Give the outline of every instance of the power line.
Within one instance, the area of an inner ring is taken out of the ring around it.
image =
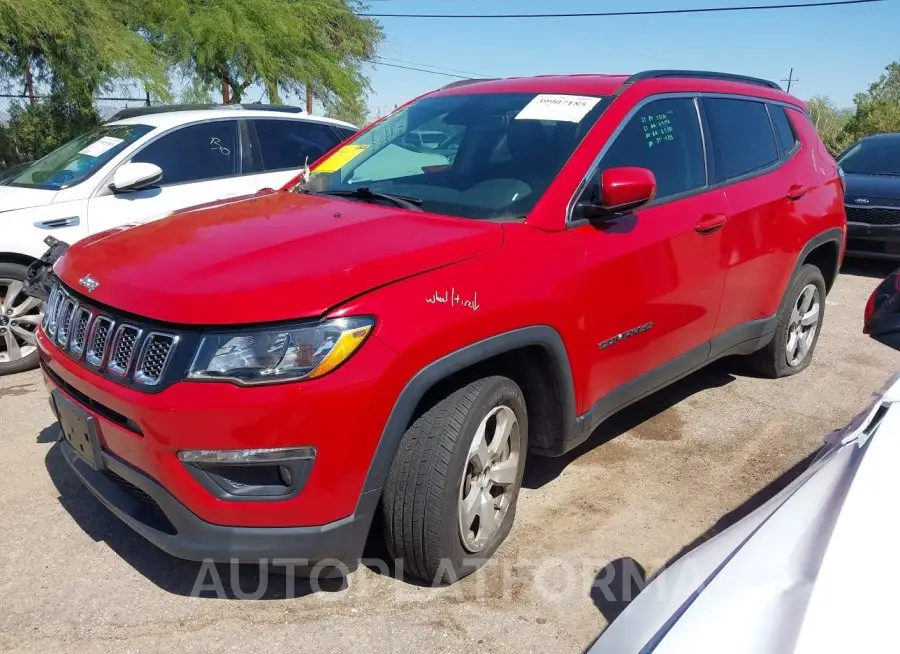
[[[421,67],[462,74],[479,77],[487,77],[486,75],[465,70],[456,69],[440,66],[436,66],[428,64],[389,57],[379,56],[377,58],[381,61],[394,62],[407,65]]]
[[[805,3],[757,5],[748,5],[721,7],[645,10],[613,12],[552,13],[530,14],[423,14],[401,13],[359,13],[358,16],[376,18],[419,18],[472,19],[529,18],[567,18],[637,16],[687,14],[734,12],[810,8],[816,8],[877,3],[886,0],[832,0],[823,2]]]
[[[416,67],[389,63],[373,59],[366,59],[365,61],[378,66],[385,66],[407,70],[427,73],[460,79],[469,79],[474,75],[461,75]],[[483,78],[487,76],[479,76]]]

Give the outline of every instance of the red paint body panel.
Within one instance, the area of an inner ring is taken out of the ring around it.
[[[55,266],[56,275],[75,289],[80,278],[88,272],[95,278],[105,280],[90,296],[94,301],[152,319],[173,323],[217,325],[271,322],[318,316],[334,305],[377,286],[497,249],[503,240],[500,225],[399,210],[326,197],[316,197],[284,192],[187,213],[134,228],[115,231],[73,248]],[[252,312],[244,304],[253,303]]]
[[[356,507],[377,446],[398,397],[417,373],[445,356],[490,337],[523,327],[548,325],[560,335],[571,370],[576,412],[583,414],[612,391],[746,322],[774,316],[803,248],[816,236],[834,227],[846,231],[837,167],[803,115],[791,116],[803,144],[793,157],[770,173],[670,201],[648,204],[614,223],[566,222],[568,207],[586,174],[625,116],[648,95],[701,92],[749,95],[804,107],[796,98],[772,89],[716,80],[652,79],[623,88],[623,76],[574,75],[486,81],[437,92],[442,94],[524,92],[617,95],[523,222],[476,221],[327,197],[276,192],[193,210],[140,227],[110,231],[78,243],[56,264],[55,272],[73,290],[87,273],[100,282],[90,301],[151,320],[186,326],[220,326],[360,315],[375,316],[375,330],[359,351],[337,370],[313,381],[245,388],[228,383],[177,382],[157,394],[140,392],[111,381],[71,360],[41,333],[38,340],[45,366],[67,385],[139,424],[143,438],[96,415],[105,449],[155,478],[201,519],[219,525],[270,526],[326,525],[350,515]],[[175,455],[181,449],[231,449],[312,445],[318,450],[310,479],[297,498],[272,502],[218,500],[189,475]],[[653,327],[604,349],[600,343],[651,322]],[[807,188],[801,198],[786,197],[797,184]]]

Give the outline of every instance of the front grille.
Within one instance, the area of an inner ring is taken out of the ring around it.
[[[69,348],[72,354],[77,356],[82,354],[84,350],[87,333],[93,314],[87,307],[81,306],[75,313],[72,323]]]
[[[195,343],[197,335],[188,333],[180,335],[155,329],[141,320],[121,319],[100,310],[80,300],[58,283],[51,291],[43,329],[73,360],[82,361],[97,372],[124,384],[150,392],[157,392],[162,389],[166,371],[173,361],[184,367],[186,353],[180,354],[178,346],[183,335],[190,337],[186,344],[188,348]]]
[[[852,206],[847,206],[846,210],[848,222],[862,223],[864,224],[884,226],[895,225],[900,225],[900,208],[889,208],[885,207],[863,208]]]
[[[146,338],[139,357],[135,373],[135,379],[141,383],[148,385],[155,385],[160,381],[178,340],[178,336],[157,332],[151,332]]]
[[[136,347],[141,335],[141,330],[133,325],[123,324],[118,327],[113,340],[107,368],[113,373],[119,375],[126,375],[133,359]]]
[[[114,323],[112,319],[106,316],[98,316],[94,321],[90,332],[89,345],[85,358],[88,364],[96,367],[100,367],[104,361]]]
[[[56,328],[55,312],[58,308],[58,304],[61,294],[56,286],[54,286],[49,297],[43,320],[43,326],[45,330],[51,337],[55,334]],[[53,327],[51,330],[51,322]]]
[[[57,332],[56,336],[58,344],[65,350],[68,346],[68,342],[73,315],[77,304],[70,298],[64,298],[61,302],[57,317]]]

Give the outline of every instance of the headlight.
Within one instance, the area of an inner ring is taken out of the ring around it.
[[[204,335],[188,374],[188,379],[229,380],[244,384],[261,384],[292,380],[317,378],[329,372],[343,363],[360,347],[373,328],[375,322],[369,318],[341,318],[309,326],[274,328]]]

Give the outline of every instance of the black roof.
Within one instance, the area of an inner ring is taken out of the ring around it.
[[[867,136],[862,139],[863,140],[877,139],[880,140],[896,140],[900,139],[900,132],[893,132],[889,133],[881,133]]]
[[[289,113],[304,113],[304,108],[288,105],[258,104],[249,104],[187,104],[173,105],[141,106],[122,109],[111,117],[108,121],[113,121],[145,115],[182,111],[208,110],[221,109],[275,111]]]

